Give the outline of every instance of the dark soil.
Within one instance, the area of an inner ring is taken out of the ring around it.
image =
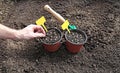
[[[50,28],[46,34],[46,37],[42,38],[41,39],[42,42],[45,43],[50,44],[58,42],[61,38],[61,34],[59,30],[52,28],[51,30]]]
[[[64,42],[58,51],[53,53],[51,53],[45,52],[42,46],[40,41],[37,39],[30,40],[16,41],[8,39],[4,40],[0,39],[0,73],[119,73],[120,71],[120,0],[15,0],[15,2],[10,0],[0,0],[0,22],[5,25],[12,28],[17,29],[21,29],[25,27],[30,24],[35,23],[35,21],[39,18],[44,15],[47,20],[46,25],[46,27],[56,27],[60,29],[61,27],[61,23],[60,23],[50,14],[43,9],[43,8],[45,4],[49,4],[54,10],[61,14],[64,18],[69,20],[71,24],[73,24],[77,26],[81,29],[85,31],[88,37],[88,40],[83,49],[77,54],[71,54],[67,51]]]
[[[71,42],[75,44],[84,44],[84,43],[87,38],[85,37],[85,33],[84,35],[81,31],[73,30],[71,30],[71,32],[66,34],[66,38]]]

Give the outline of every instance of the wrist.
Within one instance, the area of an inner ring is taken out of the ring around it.
[[[15,30],[14,33],[14,38],[12,39],[19,39],[17,40],[22,39],[21,37],[22,35],[20,31],[22,30]]]

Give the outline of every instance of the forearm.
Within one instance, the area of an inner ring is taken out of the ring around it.
[[[46,34],[44,30],[41,26],[34,25],[30,25],[22,29],[18,30],[12,29],[1,24],[0,25],[0,38],[5,39],[17,39],[22,40],[27,39],[25,40],[30,39],[32,39],[38,37],[45,37]]]
[[[5,39],[17,39],[16,32],[17,34],[17,30],[13,29],[12,29],[1,24],[0,25],[0,38]]]

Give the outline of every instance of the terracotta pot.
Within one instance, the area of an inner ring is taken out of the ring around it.
[[[53,52],[57,51],[60,47],[61,45],[61,41],[63,36],[61,31],[59,29],[55,28],[49,28],[48,31],[50,30],[54,30],[58,33],[60,37],[58,41],[51,43],[46,43],[45,41],[41,40],[43,46],[45,50],[49,52]]]
[[[65,35],[66,43],[65,41],[66,47],[67,48],[69,52],[73,53],[77,53],[81,50],[83,46],[86,42],[87,40],[87,36],[85,32],[81,30],[77,29],[75,30],[71,30],[71,32],[76,32],[83,36],[84,37],[84,41],[79,43],[75,43],[68,39],[68,34],[71,34],[66,31]],[[76,36],[76,35],[75,34],[75,36]]]

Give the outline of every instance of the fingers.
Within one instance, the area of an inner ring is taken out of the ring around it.
[[[34,28],[34,29],[36,32],[46,34],[45,30],[41,27],[43,26],[39,26],[35,25]]]
[[[45,37],[46,36],[46,32],[45,31],[42,27],[43,26],[39,26],[35,25],[34,27],[34,31],[35,29],[36,31],[34,34],[35,37]]]
[[[25,37],[23,38],[27,39],[30,39],[40,37],[45,37],[46,35],[46,33],[44,29],[40,26],[34,25],[32,24],[28,26],[22,30],[22,34],[23,33]],[[26,33],[27,33],[27,34],[26,35]]]
[[[42,33],[34,33],[34,37],[36,38],[37,37],[45,37],[46,35]]]

